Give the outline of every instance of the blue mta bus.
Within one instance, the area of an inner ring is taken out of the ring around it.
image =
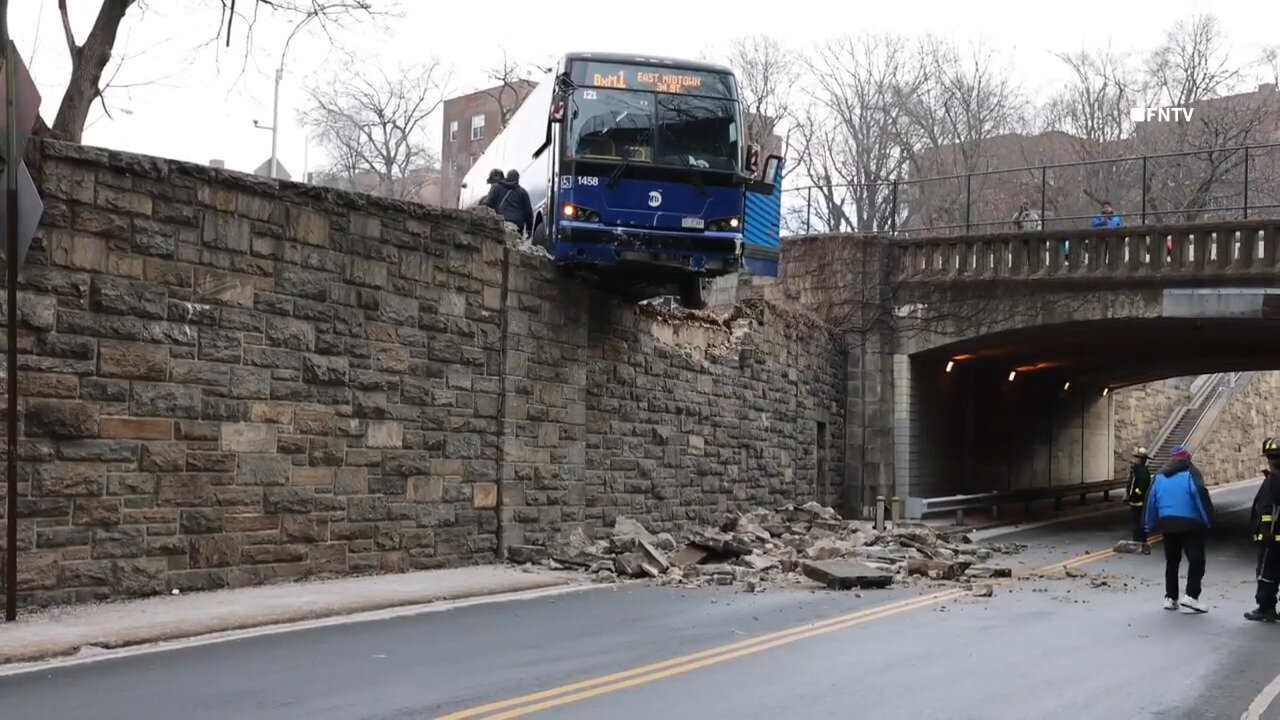
[[[485,181],[491,170],[517,170],[534,209],[532,240],[547,250],[558,264],[579,274],[605,279],[611,288],[642,293],[676,285],[685,307],[703,307],[702,279],[737,272],[743,265],[743,225],[746,191],[770,193],[781,157],[769,156],[759,182],[760,151],[743,140],[742,109],[732,69],[703,62],[599,53],[569,53],[551,68],[464,178],[459,206],[471,207],[481,203],[489,189]]]

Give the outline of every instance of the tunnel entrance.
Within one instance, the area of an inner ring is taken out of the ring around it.
[[[910,357],[909,495],[919,498],[1088,483],[1116,477],[1114,393],[1121,389],[1161,379],[1231,372],[1280,369],[1280,322],[1261,318],[1216,320],[1159,318],[1057,324],[979,337],[918,353]]]

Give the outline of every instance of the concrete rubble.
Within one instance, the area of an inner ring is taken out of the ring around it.
[[[774,510],[758,508],[725,516],[717,527],[692,527],[678,538],[668,533],[653,533],[631,517],[619,516],[603,538],[591,539],[579,528],[547,547],[515,546],[507,549],[510,562],[540,564],[556,569],[569,568],[588,574],[601,583],[644,578],[658,585],[682,587],[735,586],[747,592],[762,592],[771,587],[812,586],[815,582],[833,589],[875,588],[924,582],[938,582],[971,585],[976,581],[1012,577],[1012,570],[993,561],[998,556],[1018,553],[1025,547],[1015,543],[975,544],[964,532],[942,532],[921,524],[898,523],[878,532],[870,521],[844,520],[835,510],[812,502],[801,506],[790,505]]]

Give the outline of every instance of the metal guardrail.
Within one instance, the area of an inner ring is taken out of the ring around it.
[[[907,497],[906,509],[908,518],[917,519],[948,512],[956,513],[956,524],[962,524],[965,510],[989,509],[994,517],[998,517],[1000,507],[1022,503],[1028,507],[1036,501],[1054,500],[1055,510],[1061,510],[1063,499],[1078,496],[1081,505],[1087,504],[1087,496],[1100,493],[1104,501],[1109,501],[1112,492],[1126,488],[1128,477],[1117,477],[1106,480],[1052,487],[1023,488],[985,493],[934,498]]]

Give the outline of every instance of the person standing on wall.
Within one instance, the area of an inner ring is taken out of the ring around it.
[[[1255,597],[1257,608],[1244,614],[1246,620],[1262,622],[1274,622],[1280,619],[1277,615],[1277,593],[1280,588],[1280,525],[1276,522],[1280,514],[1280,438],[1269,437],[1264,440],[1262,452],[1268,463],[1263,470],[1263,480],[1252,504],[1251,521],[1254,531],[1253,538],[1258,547],[1258,557],[1256,574],[1257,582]]]
[[[1130,507],[1133,541],[1142,545],[1142,552],[1146,555],[1150,555],[1150,547],[1145,526],[1145,508],[1147,495],[1151,482],[1151,474],[1148,465],[1150,458],[1146,448],[1140,447],[1135,449],[1129,471],[1129,483],[1126,494],[1126,501]]]
[[[1192,462],[1192,450],[1184,445],[1174,449],[1170,460],[1158,473],[1151,484],[1144,514],[1146,532],[1160,531],[1163,535],[1166,562],[1164,610],[1177,610],[1179,606],[1201,613],[1208,613],[1208,607],[1200,599],[1205,568],[1205,533],[1212,524],[1214,509],[1201,472]],[[1179,569],[1184,553],[1188,562],[1188,574],[1185,592],[1179,601]]]

